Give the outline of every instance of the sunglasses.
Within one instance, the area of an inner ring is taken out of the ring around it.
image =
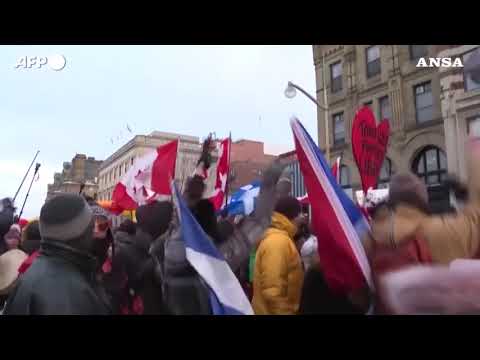
[[[97,227],[99,231],[103,232],[107,230],[110,226],[110,222],[108,219],[104,219],[102,216],[101,218],[97,218],[95,219],[96,227]]]

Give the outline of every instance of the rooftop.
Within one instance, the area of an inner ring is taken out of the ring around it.
[[[154,139],[171,140],[180,139],[180,143],[192,143],[196,144],[200,146],[200,140],[198,137],[173,133],[157,131],[153,131],[148,135],[136,135],[130,140],[118,149],[103,162],[99,169],[102,170],[108,166],[118,158],[137,145],[148,146],[154,147],[154,144],[148,144],[146,139]]]

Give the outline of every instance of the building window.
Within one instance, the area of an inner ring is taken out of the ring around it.
[[[380,49],[378,45],[373,46],[369,47],[366,50],[367,66],[367,78],[370,78],[379,74],[380,74],[381,70],[380,59]]]
[[[427,185],[439,185],[446,179],[447,173],[447,160],[443,151],[437,147],[431,146],[426,146],[415,159],[412,165],[413,172],[423,179]]]
[[[480,114],[472,118],[468,119],[468,135],[478,137],[480,137]]]
[[[343,113],[339,113],[334,115],[333,116],[334,136],[334,144],[343,144],[345,141],[345,125],[344,120]]]
[[[463,56],[463,61],[464,69],[463,67],[464,75],[464,81],[465,91],[471,91],[475,90],[480,89],[480,48],[478,48],[468,53]]]
[[[418,123],[424,123],[433,120],[433,99],[431,87],[431,82],[427,82],[414,87],[415,98],[416,118]]]
[[[389,98],[388,96],[385,96],[379,99],[379,120],[387,119],[390,121],[392,117],[391,108]]]
[[[337,63],[330,65],[331,81],[331,93],[335,93],[342,90],[342,66],[341,62],[337,62]]]
[[[414,61],[416,61],[421,58],[423,57],[427,57],[428,53],[428,45],[409,45],[410,55],[410,59]]]
[[[378,183],[378,188],[388,188],[389,183],[391,177],[393,173],[391,160],[387,158],[385,158],[384,162],[383,162],[379,176]]]
[[[340,168],[340,184],[342,187],[343,188],[347,188],[351,187],[350,180],[350,173],[349,168],[345,165],[341,165]]]

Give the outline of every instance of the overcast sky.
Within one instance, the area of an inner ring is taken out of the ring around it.
[[[274,154],[294,149],[289,120],[292,115],[298,116],[312,136],[316,139],[316,109],[312,102],[300,94],[292,100],[285,98],[284,91],[287,81],[296,82],[315,95],[315,79],[312,50],[311,46],[0,46],[0,119],[2,140],[0,144],[0,197],[13,196],[37,149],[41,151],[37,160],[41,165],[39,182],[34,182],[23,216],[29,218],[38,216],[46,195],[48,183],[52,183],[54,171],[61,172],[63,161],[70,161],[77,152],[103,160],[132,137],[126,130],[127,123],[135,134],[147,134],[154,130],[205,137],[209,132],[216,132],[218,137],[226,137],[231,130],[234,140],[241,138],[263,141],[266,145],[266,151]],[[48,67],[25,69],[14,68],[21,56],[48,56],[62,53],[68,62],[62,71],[54,71]],[[19,209],[24,199],[31,177],[29,175],[16,202]]]

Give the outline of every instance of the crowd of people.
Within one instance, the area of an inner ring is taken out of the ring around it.
[[[369,210],[371,231],[364,239],[363,245],[371,266],[376,289],[363,288],[344,294],[331,292],[322,272],[322,254],[318,253],[318,244],[323,238],[311,228],[308,210],[290,192],[287,179],[282,176],[284,167],[278,163],[271,165],[264,173],[255,211],[249,216],[219,216],[208,199],[204,199],[205,183],[201,176],[195,175],[188,181],[183,195],[190,210],[202,228],[222,254],[244,290],[256,315],[304,314],[389,314],[397,312],[388,299],[389,284],[385,279],[386,274],[414,265],[447,265],[458,258],[476,258],[480,249],[480,208],[479,199],[480,169],[474,166],[480,159],[479,141],[472,143],[469,161],[469,187],[457,184],[463,206],[453,213],[433,215],[429,210],[426,185],[414,175],[409,173],[394,175],[391,180],[388,199]],[[38,219],[25,223],[15,218],[15,206],[9,198],[2,199],[0,206],[0,307],[4,315],[38,315],[61,314],[98,315],[212,315],[212,309],[207,285],[188,261],[174,205],[169,201],[158,201],[138,207],[135,222],[126,219],[117,229],[112,229],[110,215],[91,198],[78,194],[61,194],[44,203]],[[474,311],[470,308],[460,308],[457,313]]]

